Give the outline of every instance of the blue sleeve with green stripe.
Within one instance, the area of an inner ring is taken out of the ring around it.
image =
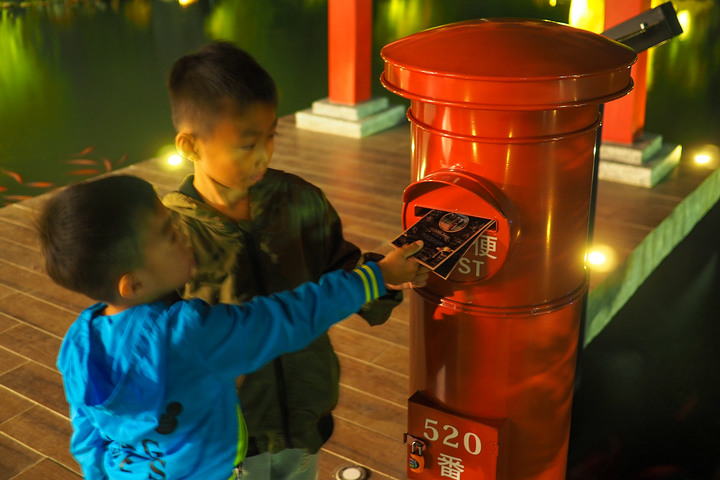
[[[170,315],[178,320],[172,327],[173,340],[181,344],[185,352],[196,351],[198,364],[205,364],[214,375],[232,377],[254,371],[280,354],[301,349],[327,330],[331,326],[357,312],[365,304],[386,294],[385,284],[380,270],[375,262],[368,262],[351,271],[337,270],[323,275],[317,283],[307,282],[292,290],[276,293],[266,297],[259,296],[241,305],[218,304],[211,306],[200,300],[176,303],[171,309]]]
[[[369,262],[356,268],[353,272],[358,274],[362,278],[366,300],[362,303],[367,303],[380,297],[386,293],[379,268],[375,262]]]

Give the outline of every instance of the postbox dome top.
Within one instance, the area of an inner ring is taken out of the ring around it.
[[[637,58],[633,49],[603,36],[552,21],[524,19],[480,19],[441,26],[410,35],[387,45],[380,52],[386,64],[381,80],[386,88],[403,97],[435,103],[480,105],[492,108],[541,108],[603,102],[622,96],[631,90],[630,68]]]

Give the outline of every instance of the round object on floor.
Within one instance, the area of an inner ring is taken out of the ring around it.
[[[359,466],[350,466],[341,468],[337,471],[335,476],[336,480],[365,480],[368,478],[369,474],[368,470],[363,467]]]

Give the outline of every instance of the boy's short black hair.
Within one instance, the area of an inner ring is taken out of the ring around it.
[[[154,187],[149,183],[137,177],[126,175],[113,175],[74,184],[59,191],[46,202],[37,220],[37,225],[47,274],[59,285],[99,301],[112,302],[117,298],[118,281],[122,275],[142,265],[144,260],[140,237],[143,223],[150,213],[156,212],[160,202]]]
[[[189,124],[193,130],[192,134],[202,135],[213,129],[220,113],[224,113],[229,108],[237,108],[241,111],[256,102],[276,106],[278,98],[276,84],[267,71],[247,52],[228,42],[217,41],[208,44],[196,52],[182,57],[174,63],[169,76],[168,84],[173,123],[178,132],[182,125]]]

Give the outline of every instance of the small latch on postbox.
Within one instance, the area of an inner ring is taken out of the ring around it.
[[[419,473],[425,469],[426,461],[425,453],[426,445],[424,440],[408,433],[404,433],[404,443],[408,443],[408,437],[411,437],[410,447],[410,451],[408,455],[408,467],[412,472]]]

